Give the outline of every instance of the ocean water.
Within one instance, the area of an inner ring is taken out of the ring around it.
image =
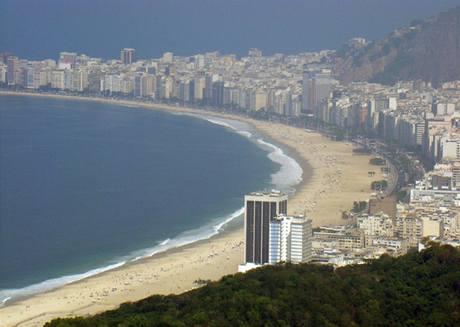
[[[222,230],[227,222],[241,218],[244,194],[255,190],[276,188],[291,192],[302,177],[302,168],[279,147],[265,140],[244,123],[208,117],[194,117],[91,102],[11,96],[0,96],[0,305],[11,299],[47,290],[124,264],[170,248],[212,236]]]

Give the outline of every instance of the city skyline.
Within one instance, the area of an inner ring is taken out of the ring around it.
[[[456,326],[460,322],[458,288],[460,250],[460,5],[455,0],[290,0],[235,0],[224,4],[219,0],[110,0],[44,0],[39,2],[5,0],[0,6],[0,174],[2,178],[0,200],[0,296],[0,326],[77,325],[296,325],[372,326],[418,324]]]
[[[427,0],[381,1],[305,1],[295,0],[288,3],[273,1],[237,1],[226,3],[224,12],[220,2],[159,1],[155,2],[143,1],[126,2],[118,0],[111,1],[110,9],[106,10],[105,1],[57,2],[53,0],[36,2],[4,0],[0,6],[0,52],[10,51],[19,56],[37,60],[47,58],[64,48],[68,51],[86,53],[91,56],[106,58],[117,57],[116,53],[123,47],[137,48],[139,58],[157,57],[170,50],[182,56],[213,51],[243,55],[249,48],[257,47],[267,54],[282,52],[288,54],[337,48],[351,37],[361,36],[371,40],[382,37],[397,27],[406,25],[413,20],[426,18],[459,4],[456,0],[431,1]],[[104,16],[104,25],[99,25],[100,18]],[[237,23],[229,17],[237,17]],[[282,28],[275,22],[283,22]]]

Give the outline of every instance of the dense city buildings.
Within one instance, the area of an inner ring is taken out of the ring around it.
[[[134,49],[121,49],[119,60],[105,60],[71,52],[61,52],[57,61],[51,59],[32,61],[19,58],[9,53],[0,54],[0,84],[2,88],[101,97],[130,99],[228,111],[259,118],[279,121],[324,132],[329,136],[338,140],[348,138],[354,141],[365,151],[387,159],[381,167],[386,183],[395,175],[396,180],[387,193],[380,183],[362,211],[343,214],[348,219],[345,226],[324,226],[306,236],[311,223],[308,219],[287,216],[286,196],[280,193],[252,194],[245,198],[245,265],[258,265],[282,261],[302,262],[310,259],[315,262],[339,265],[362,262],[385,253],[398,256],[428,239],[454,244],[460,243],[460,81],[447,82],[436,88],[424,81],[400,81],[391,86],[367,82],[339,83],[335,70],[335,52],[329,50],[292,55],[276,54],[265,56],[257,49],[250,49],[248,55],[240,58],[234,55],[211,52],[186,57],[167,52],[160,58],[136,60]],[[365,39],[355,38],[347,46],[358,49],[367,44]],[[311,256],[295,254],[299,246],[307,253],[311,238]],[[285,235],[294,235],[301,230],[302,237],[288,240]],[[396,197],[401,189],[408,195]],[[428,173],[424,172],[423,165],[429,169]]]
[[[70,52],[61,52],[57,61],[53,60],[34,61],[22,60],[10,54],[3,54],[0,58],[0,82],[11,86],[34,90],[50,90],[60,92],[74,92],[92,95],[102,95],[116,97],[130,97],[147,100],[186,103],[191,105],[210,106],[239,110],[262,111],[268,110],[279,115],[299,117],[302,109],[302,86],[300,82],[304,73],[304,66],[314,63],[328,55],[329,51],[286,56],[281,54],[264,57],[259,49],[250,49],[248,56],[239,59],[232,55],[222,55],[216,52],[211,52],[188,57],[175,56],[172,52],[166,52],[161,58],[155,59],[137,60],[135,49],[125,48],[120,51],[120,60],[104,60]],[[329,89],[329,84],[322,86],[323,77],[318,81],[312,91],[318,101],[323,98]],[[321,76],[327,74],[326,68]]]

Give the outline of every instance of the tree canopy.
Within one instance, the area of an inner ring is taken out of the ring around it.
[[[79,326],[83,327],[90,326],[460,326],[460,250],[450,246],[433,244],[422,252],[411,252],[407,255],[395,258],[386,255],[362,265],[354,265],[336,269],[330,266],[309,264],[283,264],[256,269],[244,274],[229,275],[216,282],[212,282],[198,289],[178,295],[161,296],[155,295],[137,302],[123,304],[117,309],[87,318],[56,319],[46,325],[50,327]]]

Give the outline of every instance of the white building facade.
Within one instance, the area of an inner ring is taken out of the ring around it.
[[[303,263],[311,260],[312,252],[312,233],[311,220],[300,216],[294,216],[278,215],[270,224],[269,257],[269,263],[274,264],[280,262]]]

